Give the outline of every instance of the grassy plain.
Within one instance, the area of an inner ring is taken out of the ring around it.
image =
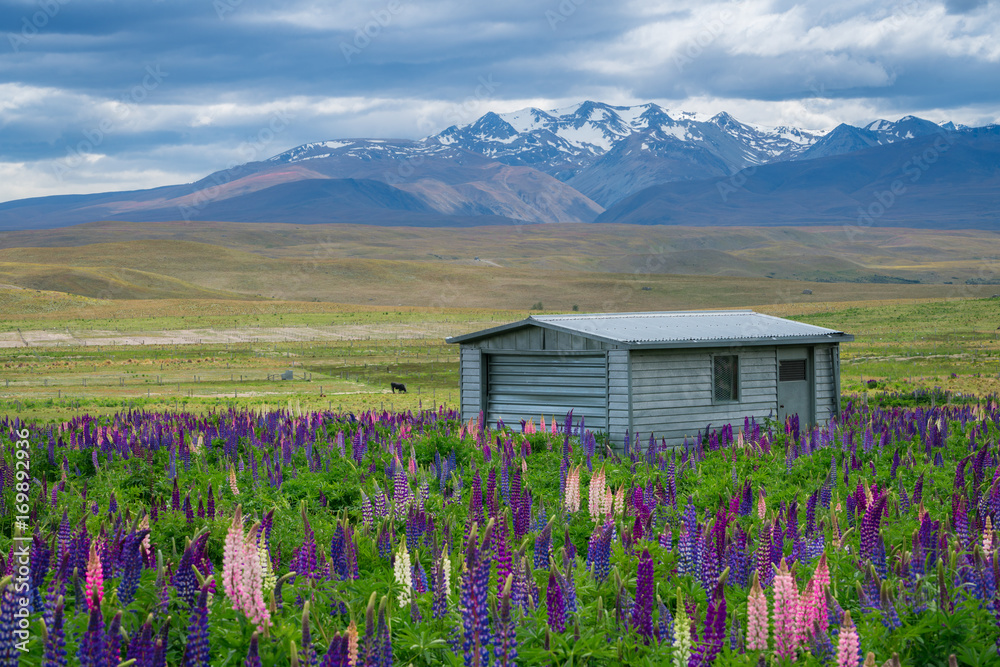
[[[444,344],[444,337],[520,319],[530,312],[408,308],[389,311],[318,303],[257,302],[255,313],[200,313],[199,308],[213,311],[222,304],[178,302],[179,314],[163,315],[135,302],[104,302],[94,312],[96,319],[41,320],[48,328],[0,334],[0,360],[0,411],[57,422],[79,412],[108,413],[122,408],[216,410],[231,406],[298,406],[304,409],[412,408],[440,404],[457,406],[458,363],[456,347]],[[842,348],[842,388],[845,393],[909,392],[939,387],[955,393],[1000,394],[1000,305],[995,298],[942,301],[884,301],[840,303],[757,305],[756,310],[854,333],[856,340]],[[406,395],[389,393],[390,381],[404,381],[410,391]],[[131,312],[129,319],[104,319],[119,312]],[[293,380],[278,380],[280,372],[293,370]],[[152,343],[155,336],[182,342]],[[875,390],[863,384],[870,378],[879,382]]]
[[[206,223],[137,224],[114,222],[38,231],[0,233],[0,410],[55,420],[79,411],[108,412],[120,407],[217,409],[225,406],[298,403],[302,407],[415,407],[421,402],[457,404],[457,353],[443,338],[522,318],[531,312],[603,312],[745,307],[851,332],[858,338],[842,350],[844,391],[869,391],[863,382],[875,378],[878,392],[940,387],[957,392],[998,393],[1000,301],[989,298],[1000,291],[1000,234],[982,231],[937,233],[930,230],[818,228],[700,228],[605,225],[529,225],[475,229],[391,228],[361,226]],[[405,396],[388,393],[390,380],[404,381],[410,390]],[[296,373],[291,381],[273,379],[287,369]]]

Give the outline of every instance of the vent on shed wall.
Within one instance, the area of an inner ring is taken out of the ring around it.
[[[790,360],[781,360],[779,364],[779,381],[803,381],[807,379],[806,372],[806,359],[794,359]]]

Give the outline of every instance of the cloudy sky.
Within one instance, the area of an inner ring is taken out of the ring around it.
[[[745,122],[818,128],[912,115],[976,125],[1000,121],[1000,0],[921,0],[879,1],[703,0],[502,0],[498,2],[459,0],[25,0],[0,2],[0,120],[0,201],[36,196],[142,188],[193,181],[225,166],[268,157],[305,142],[346,137],[424,137],[452,124],[470,122],[488,110],[510,111],[529,106],[551,109],[589,99],[620,105],[654,101],[668,108],[715,113],[724,109]]]

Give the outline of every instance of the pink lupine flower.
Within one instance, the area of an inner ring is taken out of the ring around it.
[[[545,433],[547,429],[545,420],[544,415],[542,415],[540,421],[540,432]]]
[[[270,623],[270,614],[263,599],[264,575],[264,568],[261,561],[261,550],[255,541],[256,530],[251,530],[248,539],[243,532],[241,506],[237,506],[234,517],[225,541],[223,559],[223,590],[231,601],[234,608],[243,612],[252,623],[262,632]]]
[[[761,521],[765,518],[766,510],[766,503],[763,489],[762,487],[759,491],[757,507],[757,511],[758,517]]]
[[[242,575],[240,571],[242,563],[244,535],[243,531],[241,506],[238,505],[224,543],[222,582],[223,591],[235,604],[242,596],[241,586],[242,582]]]
[[[811,610],[812,616],[815,620],[815,624],[810,624],[808,630],[815,629],[824,634],[828,631],[828,613],[826,601],[826,591],[831,582],[827,560],[824,551],[817,564],[812,581],[812,591],[807,603]]]
[[[841,626],[838,637],[837,667],[858,667],[859,663],[860,642],[857,630],[851,619],[850,611],[844,613],[844,620]]]
[[[229,472],[229,479],[228,479],[231,490],[234,495],[239,495],[239,491],[236,477],[235,470],[231,465]]]
[[[103,568],[100,556],[97,550],[97,546],[96,541],[91,543],[86,574],[86,593],[88,609],[93,609],[95,605],[99,607],[104,595],[103,582]]]
[[[799,594],[792,574],[788,569],[783,557],[774,580],[774,628],[776,647],[776,653],[779,658],[787,656],[795,660],[796,649],[803,643],[804,637],[800,634],[801,626],[799,609],[800,607]]]
[[[605,493],[605,474],[603,464],[602,467],[592,476],[588,493],[588,508],[592,519],[599,522],[603,517],[602,508],[604,503]]]
[[[565,505],[568,512],[577,512],[580,508],[580,465],[570,470],[567,475]]]
[[[524,430],[524,434],[532,434],[536,433],[536,428],[532,420],[528,420],[528,421],[525,425]]]
[[[753,581],[748,597],[747,649],[751,651],[768,651],[769,631],[768,606],[767,599],[760,586],[758,573],[754,572]]]

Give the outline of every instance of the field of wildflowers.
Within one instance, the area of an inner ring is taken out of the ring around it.
[[[793,420],[706,428],[681,449],[667,450],[653,438],[636,435],[624,443],[607,443],[570,415],[492,429],[442,408],[401,413],[261,412],[235,409],[203,415],[133,411],[42,426],[9,417],[0,419],[3,553],[0,564],[0,665],[166,666],[248,665],[706,665],[881,665],[895,657],[909,665],[1000,665],[1000,537],[996,530],[1000,501],[1000,407],[994,397],[959,406],[882,408],[848,404],[841,420],[808,431]]]

